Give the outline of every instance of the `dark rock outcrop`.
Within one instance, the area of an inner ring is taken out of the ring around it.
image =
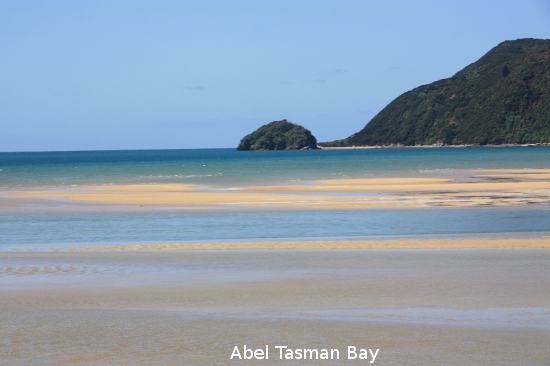
[[[317,149],[317,141],[310,131],[301,126],[290,122],[285,119],[284,120],[271,122],[259,128],[255,131],[243,138],[237,148],[237,150],[298,150]]]

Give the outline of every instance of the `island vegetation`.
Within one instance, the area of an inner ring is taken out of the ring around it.
[[[317,149],[317,141],[310,131],[299,125],[295,124],[284,119],[279,121],[274,121],[262,126],[255,131],[245,136],[238,145],[237,150],[258,150],[262,151],[269,150],[294,150]]]
[[[462,145],[534,144],[550,142],[550,40],[529,39],[502,42],[491,50],[480,59],[449,78],[418,87],[399,96],[380,112],[360,131],[345,139],[318,144],[323,147],[370,146]]]

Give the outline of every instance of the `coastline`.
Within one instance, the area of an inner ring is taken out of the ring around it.
[[[318,145],[317,148],[323,150],[342,150],[365,149],[406,149],[429,148],[471,148],[475,147],[488,148],[513,147],[546,147],[550,146],[550,142],[545,143],[519,144],[503,144],[495,145],[491,144],[483,145],[466,144],[454,145],[439,144],[425,145],[404,145],[399,143],[395,144],[384,145],[348,146],[332,146],[334,147]]]

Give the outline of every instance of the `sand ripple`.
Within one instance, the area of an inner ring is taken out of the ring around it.
[[[0,277],[5,276],[15,276],[20,277],[38,275],[90,275],[110,272],[111,270],[107,268],[92,265],[92,266],[61,265],[37,266],[22,265],[18,266],[13,266],[10,265],[6,266],[0,266]]]

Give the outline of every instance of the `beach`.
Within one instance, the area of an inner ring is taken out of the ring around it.
[[[8,364],[124,364],[147,365],[176,364],[223,364],[243,362],[247,364],[318,364],[319,360],[280,360],[275,346],[340,349],[341,359],[321,361],[328,364],[366,364],[365,360],[346,360],[347,347],[379,349],[375,365],[432,364],[459,365],[474,362],[481,365],[547,364],[550,321],[548,302],[550,296],[549,253],[547,249],[474,249],[322,250],[158,251],[150,249],[146,251],[54,252],[3,253],[3,262],[12,268],[11,275],[2,274],[3,282],[0,301],[2,360]],[[254,349],[270,346],[270,360],[230,360],[233,349],[245,345]]]
[[[300,179],[255,179],[233,178],[219,182],[219,175],[182,179],[178,176],[137,183],[133,172],[96,182],[94,172],[55,184],[48,174],[37,184],[34,175],[27,175],[29,184],[11,184],[0,191],[0,229],[4,232],[0,255],[0,359],[8,365],[131,365],[294,364],[313,365],[320,364],[547,365],[550,360],[550,307],[550,228],[547,224],[550,198],[550,170],[546,168],[484,168],[418,170],[404,174],[379,170],[365,176],[318,177],[317,164]],[[330,359],[302,358],[306,349],[308,355],[332,355]],[[252,358],[244,360],[245,349],[259,350]],[[82,166],[55,168],[56,175]],[[338,160],[330,164],[330,170],[342,165]],[[250,155],[253,159],[266,159],[264,155]]]

